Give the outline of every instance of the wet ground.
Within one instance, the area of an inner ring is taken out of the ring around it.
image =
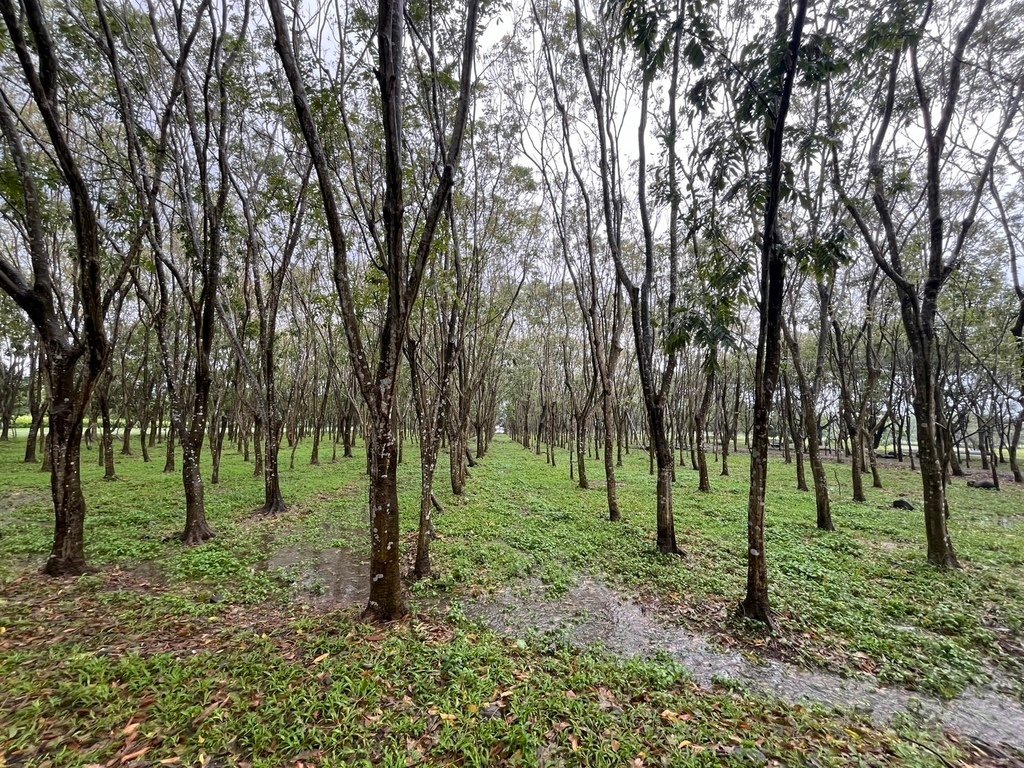
[[[989,744],[1004,744],[1019,750],[1024,749],[1024,708],[1017,700],[991,689],[975,688],[948,702],[901,689],[880,687],[869,679],[850,679],[773,660],[750,661],[738,652],[718,650],[707,637],[658,620],[637,603],[621,595],[603,583],[585,578],[561,598],[545,599],[543,585],[532,581],[502,592],[486,600],[463,605],[465,612],[496,630],[515,635],[530,631],[551,632],[579,648],[597,644],[622,657],[653,656],[660,652],[668,655],[688,670],[698,684],[705,687],[725,681],[792,703],[811,703],[860,712],[879,725],[886,725],[898,716],[909,715],[927,726],[937,726]]]
[[[465,614],[500,632],[516,636],[532,632],[551,633],[561,640],[578,647],[602,646],[608,652],[624,657],[650,657],[664,653],[687,669],[697,684],[707,688],[721,682],[752,690],[791,703],[811,703],[861,713],[879,725],[887,725],[899,716],[909,716],[927,727],[939,727],[988,744],[1001,744],[1024,751],[1024,705],[992,688],[973,688],[949,702],[897,688],[880,687],[869,678],[851,679],[774,660],[751,660],[737,652],[718,649],[708,637],[662,621],[634,601],[595,579],[585,578],[563,596],[549,600],[543,583],[528,580],[486,598],[476,598],[460,603]],[[291,581],[296,599],[324,610],[364,606],[368,598],[368,562],[364,555],[339,547],[313,551],[306,545],[279,549],[259,566]],[[420,603],[417,608],[445,611],[448,605],[439,602]]]
[[[365,605],[369,597],[369,562],[366,557],[346,548],[337,547],[312,552],[307,545],[283,548],[275,552],[259,565],[260,570],[277,573],[291,582],[295,596],[299,601],[325,609],[333,609]]]
[[[49,500],[44,492],[21,490],[0,492],[0,516],[17,512],[25,507],[45,503]]]

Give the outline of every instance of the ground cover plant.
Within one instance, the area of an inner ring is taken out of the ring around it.
[[[392,0],[310,3],[279,0],[0,0],[0,766],[297,765],[1024,765],[1024,281],[1024,19],[1019,0]]]
[[[460,615],[458,605],[520,579],[537,578],[556,594],[584,575],[599,576],[652,606],[663,617],[709,633],[721,644],[913,688],[950,697],[997,669],[1019,680],[1020,605],[1021,541],[1005,533],[1016,512],[1013,500],[964,488],[964,506],[973,510],[950,521],[963,543],[964,573],[938,596],[919,546],[920,529],[889,500],[913,479],[894,469],[886,473],[895,488],[876,491],[868,502],[836,504],[836,534],[815,532],[812,495],[793,491],[791,466],[772,462],[776,506],[769,507],[768,543],[782,631],[775,637],[732,619],[729,603],[742,593],[743,555],[734,545],[744,521],[740,484],[723,479],[714,495],[697,505],[693,471],[679,469],[676,506],[685,559],[658,554],[650,542],[642,495],[653,485],[644,456],[631,455],[621,473],[623,522],[604,520],[601,490],[581,491],[534,453],[499,438],[490,457],[476,466],[465,498],[443,495],[444,513],[436,518],[435,577],[413,587],[415,619],[380,628],[357,621],[357,609],[298,603],[296,571],[259,565],[282,548],[314,554],[330,547],[365,547],[365,463],[359,457],[282,474],[294,506],[286,517],[256,517],[262,490],[239,455],[225,454],[220,485],[211,487],[207,509],[219,537],[200,548],[185,548],[171,536],[177,519],[176,480],[155,464],[125,458],[117,481],[103,482],[101,466],[83,466],[90,504],[90,558],[98,570],[68,583],[35,575],[49,542],[45,474],[17,462],[19,442],[3,445],[3,634],[3,722],[7,760],[75,766],[117,760],[247,761],[269,765],[288,760],[317,765],[424,761],[428,764],[528,764],[559,759],[591,764],[698,764],[819,761],[828,764],[940,761],[931,749],[954,761],[967,753],[933,732],[880,731],[861,720],[810,706],[792,706],[724,687],[708,693],[687,682],[687,672],[669,659],[623,660],[596,648],[583,654],[555,638],[502,636]],[[418,468],[411,461],[402,467],[398,484],[414,500]]]

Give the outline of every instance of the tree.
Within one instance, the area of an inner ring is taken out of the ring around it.
[[[858,166],[857,184],[867,183],[871,196],[870,208],[856,199],[843,179],[836,150],[835,177],[846,206],[875,262],[896,288],[903,327],[910,347],[913,373],[913,402],[924,502],[924,514],[929,562],[942,569],[957,568],[958,562],[947,526],[946,470],[953,446],[942,416],[937,336],[939,298],[948,280],[962,262],[1003,139],[1019,111],[1024,83],[1018,70],[1012,79],[1000,81],[1002,93],[994,131],[986,135],[987,149],[962,144],[962,86],[975,35],[990,3],[978,0],[967,6],[928,3],[916,17],[901,5],[893,10],[890,30],[867,30],[889,41],[884,69],[885,83],[877,122],[866,158]],[[909,169],[902,162],[892,175],[884,152],[890,152],[897,163],[903,141],[923,143],[920,193],[925,202],[925,216],[901,216],[896,207],[907,202]],[[951,53],[946,57],[940,38],[927,34],[931,24],[947,25],[956,30]],[[904,244],[912,235],[921,239],[921,259],[908,258]],[[959,226],[947,231],[946,222],[951,215],[960,215]],[[903,126],[913,123],[920,131],[920,138],[908,135]],[[902,99],[902,87],[909,86],[913,97]],[[969,69],[967,74],[977,79],[984,70]]]
[[[398,619],[407,612],[399,572],[399,516],[397,482],[397,397],[400,366],[408,336],[409,323],[431,251],[435,235],[455,180],[469,109],[479,13],[479,0],[467,1],[456,107],[447,143],[438,142],[436,158],[436,183],[424,207],[414,244],[407,243],[403,148],[403,91],[406,20],[402,0],[380,0],[376,22],[377,69],[383,138],[384,197],[382,205],[382,230],[376,240],[378,264],[387,282],[386,314],[379,329],[376,364],[372,366],[359,330],[349,273],[349,244],[336,196],[331,165],[312,112],[295,53],[295,40],[288,26],[280,0],[268,0],[274,31],[274,44],[291,88],[296,116],[316,172],[333,253],[334,274],[351,361],[368,414],[367,433],[370,477],[371,587],[365,617],[381,620]]]
[[[765,503],[771,406],[779,376],[781,361],[781,333],[783,313],[786,259],[786,247],[778,228],[779,210],[782,199],[785,125],[793,90],[807,10],[807,0],[798,0],[791,19],[789,1],[780,0],[776,18],[774,43],[765,84],[767,101],[765,115],[764,141],[767,158],[765,206],[761,239],[759,319],[754,387],[754,419],[748,504],[747,569],[746,595],[740,606],[740,614],[774,628],[775,621],[770,607],[765,542]]]
[[[73,55],[75,51],[55,40],[42,5],[36,0],[27,0],[18,7],[10,0],[0,0],[10,53],[16,57],[17,64],[7,71],[0,95],[0,127],[14,174],[14,187],[5,195],[19,239],[29,256],[31,279],[27,278],[17,263],[6,256],[0,257],[0,286],[25,313],[35,328],[45,352],[44,362],[50,398],[48,448],[51,470],[51,492],[55,515],[54,541],[44,571],[50,575],[80,574],[86,570],[83,538],[86,509],[79,470],[83,420],[97,382],[108,362],[110,348],[104,327],[106,315],[125,278],[129,260],[113,271],[105,289],[103,283],[105,268],[98,211],[99,193],[88,177],[80,149],[64,112],[75,105],[67,87],[69,75],[59,54]],[[62,279],[61,254],[54,251],[53,219],[47,215],[48,196],[63,198],[69,208],[74,243],[72,254],[74,278],[69,284]],[[27,127],[28,112],[43,125],[38,132]],[[23,95],[31,106],[19,111],[14,105]],[[44,177],[55,180],[52,188],[44,188]],[[73,302],[77,311],[66,315]]]

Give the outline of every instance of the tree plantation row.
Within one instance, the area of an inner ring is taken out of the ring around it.
[[[348,457],[355,441],[366,442],[371,544],[367,617],[385,620],[404,616],[396,472],[407,440],[419,445],[421,483],[414,576],[429,576],[437,459],[448,452],[452,493],[459,496],[499,427],[587,489],[600,474],[610,524],[620,519],[616,473],[625,451],[647,451],[656,480],[651,535],[660,553],[686,555],[673,523],[672,490],[679,467],[691,465],[707,493],[736,450],[750,451],[746,593],[739,614],[771,626],[765,528],[767,458],[774,447],[796,462],[798,487],[814,494],[818,529],[833,531],[832,496],[863,500],[866,480],[880,487],[879,460],[902,460],[919,472],[928,561],[940,570],[958,567],[946,490],[953,477],[981,467],[997,490],[1005,469],[1022,482],[1017,453],[1024,414],[1024,290],[1018,273],[1024,194],[1021,124],[1024,16],[1016,0],[779,1],[774,7],[737,0],[527,0],[521,3],[344,2],[315,7],[275,0],[0,1],[5,31],[0,48],[0,288],[0,415],[5,437],[26,416],[26,462],[41,460],[50,475],[55,524],[47,574],[78,574],[86,570],[82,446],[116,479],[117,452],[164,453],[165,471],[182,473],[183,543],[197,546],[215,535],[205,516],[204,483],[217,483],[221,452],[233,444],[264,481],[266,516],[288,513],[278,467],[308,441],[314,463]],[[212,455],[212,477],[200,472],[203,451]]]

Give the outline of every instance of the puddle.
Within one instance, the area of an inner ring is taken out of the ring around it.
[[[15,490],[4,493],[0,493],[0,514],[14,513],[26,507],[43,503],[49,501],[49,497],[43,492],[27,490]]]
[[[149,560],[138,562],[125,570],[131,577],[132,581],[143,587],[157,586],[157,587],[166,585],[167,581],[166,574],[158,562]]]
[[[597,644],[622,657],[649,657],[663,651],[687,669],[699,685],[710,688],[717,680],[728,681],[789,703],[812,703],[854,711],[868,716],[876,725],[889,725],[897,715],[910,715],[927,726],[939,726],[984,742],[1005,744],[1015,749],[1024,749],[1024,705],[991,689],[973,688],[949,702],[897,688],[884,688],[864,679],[850,679],[773,660],[754,663],[738,653],[716,649],[705,636],[660,622],[640,605],[599,582],[585,578],[561,598],[545,600],[543,584],[528,581],[520,589],[508,589],[489,598],[464,604],[464,613],[505,634],[521,634],[527,630],[557,633],[578,648]]]
[[[369,561],[365,555],[358,554],[347,548],[332,548],[313,552],[307,547],[292,547],[279,550],[260,563],[258,569],[265,572],[280,572],[293,578],[293,588],[299,601],[325,609],[346,608],[354,605],[365,606],[369,597]]]

